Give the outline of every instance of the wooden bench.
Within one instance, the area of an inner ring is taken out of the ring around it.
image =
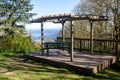
[[[47,55],[48,57],[49,49],[61,49],[70,51],[70,43],[68,42],[45,42],[44,45],[44,50],[47,50]]]

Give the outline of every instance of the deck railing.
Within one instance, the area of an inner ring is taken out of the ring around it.
[[[120,52],[120,47],[119,49],[120,43],[120,42],[119,40],[116,45],[116,42],[116,40],[112,40],[102,39],[93,39],[93,51],[96,52],[110,53],[116,53],[116,46],[117,44],[118,46],[118,47],[117,51]],[[74,38],[74,49],[82,51],[90,51],[90,39],[84,38]],[[61,36],[60,38],[59,36],[57,39],[58,42],[61,42],[62,40]],[[65,42],[70,42],[70,38],[65,38]]]

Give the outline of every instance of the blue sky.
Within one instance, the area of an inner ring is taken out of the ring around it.
[[[31,0],[31,4],[35,5],[32,7],[34,7],[32,11],[30,12],[34,13],[38,14],[32,18],[37,18],[43,16],[56,14],[71,13],[72,13],[72,11],[77,3],[81,1],[79,0]],[[45,29],[52,28],[50,29],[59,28],[57,29],[61,28],[61,24],[46,23],[45,22],[44,27]],[[35,23],[33,24],[26,25],[26,29],[33,29],[40,28],[40,23],[38,24]]]

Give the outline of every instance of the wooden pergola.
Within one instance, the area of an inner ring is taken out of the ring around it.
[[[31,23],[41,23],[41,43],[42,55],[44,55],[44,31],[43,26],[44,22],[47,22],[60,23],[62,24],[62,41],[64,42],[65,41],[64,36],[64,25],[66,21],[69,21],[70,23],[70,35],[71,39],[70,43],[71,41],[70,52],[70,60],[73,61],[74,57],[74,55],[73,50],[74,52],[73,47],[73,43],[74,45],[73,40],[74,42],[73,33],[73,21],[82,20],[88,20],[90,24],[90,53],[92,56],[93,52],[93,31],[92,26],[93,28],[93,23],[97,21],[107,21],[108,19],[108,17],[106,16],[90,15],[84,15],[86,14],[82,15],[78,15],[66,14],[57,14],[59,15],[55,15],[43,16],[39,18],[35,19],[32,20]]]

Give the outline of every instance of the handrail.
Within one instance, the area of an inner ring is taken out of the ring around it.
[[[116,53],[116,45],[117,45],[119,44],[115,44],[117,43],[115,42],[120,43],[120,39],[119,41],[106,39],[93,39],[93,51],[96,52],[110,53],[114,53],[112,54]],[[86,51],[90,51],[90,39],[86,38],[74,38],[74,49],[82,51],[85,50]],[[62,39],[63,38],[59,37],[57,39],[58,43],[60,41],[62,41]],[[70,42],[70,38],[65,38],[66,43],[67,42]],[[120,50],[119,46],[117,52],[119,52]]]

